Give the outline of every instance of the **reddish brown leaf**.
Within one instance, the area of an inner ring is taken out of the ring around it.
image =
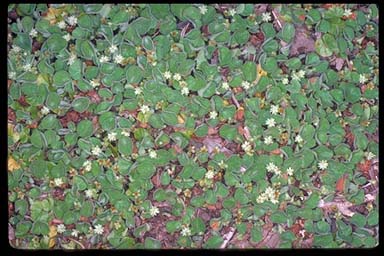
[[[216,221],[212,221],[210,224],[210,228],[211,227],[213,231],[218,231],[220,227],[220,222],[215,220]]]
[[[281,153],[281,152],[280,148],[278,148],[270,152],[272,155],[280,155]]]
[[[243,107],[239,107],[236,112],[235,117],[236,120],[238,121],[242,121],[244,117],[244,109]]]
[[[29,106],[29,104],[30,103],[26,102],[26,99],[24,95],[21,95],[19,99],[18,100],[19,104],[23,106],[24,107]]]
[[[14,122],[16,120],[16,116],[14,111],[12,109],[8,107],[8,121]]]
[[[345,181],[347,180],[348,176],[348,174],[344,174],[336,183],[336,192],[343,193],[345,188]]]
[[[360,163],[357,164],[358,169],[362,172],[365,177],[369,178],[369,171],[371,167],[371,160],[365,160],[364,162]]]

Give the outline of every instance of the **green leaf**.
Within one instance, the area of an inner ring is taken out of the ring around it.
[[[82,55],[85,59],[92,60],[95,55],[94,48],[91,42],[84,40],[85,41],[81,41],[80,46],[80,51]]]
[[[77,175],[79,176],[74,176],[73,181],[73,185],[77,187],[80,191],[87,189],[87,184],[85,178],[83,176]]]
[[[173,220],[175,221],[170,221],[166,222],[166,228],[167,232],[171,233],[175,233],[174,232],[181,229],[181,225],[180,221],[179,221]]]
[[[69,66],[68,71],[72,78],[72,79],[77,80],[81,79],[82,75],[82,71],[83,63],[78,59],[77,58],[73,64]]]
[[[356,213],[356,211],[352,217],[351,216],[350,222],[355,225],[359,227],[364,227],[366,223],[367,220],[365,216],[359,213]]]
[[[32,223],[28,221],[21,221],[23,222],[18,222],[16,226],[15,235],[17,237],[21,237],[27,234],[28,232],[31,228],[32,227]]]
[[[57,72],[56,72],[53,77],[53,81],[55,85],[57,85],[61,86],[69,82],[71,82],[71,78],[69,73],[67,71],[61,70]]]
[[[317,231],[320,233],[325,234],[329,233],[330,229],[330,225],[325,221],[319,221],[318,223],[317,221],[316,228],[317,226]]]
[[[225,124],[220,128],[219,132],[220,136],[225,139],[230,140],[234,140],[237,134],[237,128],[234,126],[226,124]]]
[[[53,34],[52,36],[48,38],[46,42],[48,49],[52,51],[53,53],[57,53],[66,48],[67,46],[67,41],[64,39],[58,34]]]
[[[118,140],[118,144],[117,146],[120,153],[128,156],[132,154],[132,142],[130,138],[124,136]]]
[[[256,78],[256,64],[253,62],[247,61],[242,67],[243,77],[244,75],[245,80],[250,81],[248,82],[253,82]]]
[[[219,248],[220,246],[223,242],[223,238],[219,235],[214,235],[210,237],[203,246],[203,248],[209,248],[207,249],[214,248]]]
[[[77,132],[79,136],[84,138],[92,135],[94,131],[93,130],[93,125],[91,121],[89,120],[83,120],[79,122],[77,126]]]
[[[45,177],[47,174],[48,173],[47,162],[43,160],[37,159],[39,160],[34,160],[30,165],[30,169],[32,173],[32,175],[39,179]]]
[[[30,52],[32,49],[32,43],[31,39],[28,34],[24,33],[18,33],[17,37],[14,39],[13,43],[21,48],[27,50],[25,51]]]
[[[133,65],[129,67],[126,72],[126,78],[128,83],[138,83],[142,80],[143,76],[142,75],[142,71],[138,66],[134,65]]]
[[[41,221],[36,221],[33,225],[31,231],[33,234],[40,235],[48,235],[49,231],[49,227],[48,224]]]
[[[106,112],[102,114],[101,114],[99,118],[99,122],[102,128],[103,129],[107,131],[112,130],[114,129],[116,125],[115,122],[115,116],[114,112]]]
[[[295,28],[293,24],[291,23],[285,23],[282,29],[281,36],[281,37],[286,43],[290,43],[294,37],[295,33]]]
[[[257,243],[261,241],[263,239],[262,228],[259,226],[254,226],[253,228],[252,226],[251,233],[251,240],[253,243]]]
[[[87,201],[82,204],[82,207],[80,211],[80,215],[86,217],[91,217],[93,215],[94,211],[94,207],[92,202],[91,201]]]
[[[145,248],[154,249],[160,249],[161,247],[161,243],[160,241],[155,239],[151,237],[146,237],[144,242],[144,246]]]
[[[76,98],[72,103],[72,106],[76,112],[82,113],[88,109],[90,102],[89,98],[85,97],[78,97],[80,98]]]
[[[206,227],[203,220],[201,218],[197,217],[198,218],[194,218],[191,222],[191,233],[193,234],[204,233],[206,229]]]
[[[378,224],[379,219],[379,215],[377,210],[373,210],[368,216],[367,220],[367,224],[370,226],[374,226]]]
[[[285,214],[282,212],[274,212],[270,217],[270,218],[272,222],[282,224],[280,223],[285,223],[287,222],[287,218],[286,214]]]

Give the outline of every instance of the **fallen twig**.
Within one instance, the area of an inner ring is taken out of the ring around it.
[[[280,30],[282,27],[281,22],[279,20],[277,15],[273,9],[272,12],[272,13],[274,17],[277,22],[278,26],[279,24]]]
[[[227,234],[226,233],[223,237],[224,240],[220,247],[221,248],[226,248],[227,245],[234,235],[235,233],[235,228],[231,227],[230,226],[230,230]]]
[[[236,98],[235,97],[233,91],[232,94],[232,99],[238,109],[240,106],[240,105]]]
[[[74,242],[79,245],[82,249],[86,249],[84,245],[80,242],[70,237],[68,237],[68,239]]]

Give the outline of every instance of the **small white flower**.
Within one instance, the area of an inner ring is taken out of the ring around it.
[[[264,140],[264,143],[267,145],[269,145],[273,143],[273,138],[271,136],[267,136]]]
[[[134,95],[138,95],[142,94],[142,89],[140,87],[136,87],[134,93],[136,94]]]
[[[126,137],[130,137],[130,133],[127,131],[123,130],[122,132],[121,130],[121,135],[125,136]]]
[[[274,163],[271,162],[267,164],[266,168],[268,172],[275,172],[279,169],[278,168]]]
[[[270,113],[274,115],[278,114],[279,112],[279,106],[275,105],[272,105],[270,109]]]
[[[266,196],[270,198],[274,198],[275,194],[275,190],[271,187],[267,187],[265,191]]]
[[[149,111],[150,113],[150,109],[149,106],[145,105],[143,105],[140,107],[140,111],[144,114],[148,113]]]
[[[116,45],[112,44],[109,48],[109,51],[112,53],[116,52],[118,49]]]
[[[114,58],[114,62],[118,64],[122,64],[122,63],[124,60],[124,58],[119,54],[117,54]]]
[[[110,61],[110,58],[109,57],[104,55],[105,56],[101,56],[100,61],[100,63],[105,63]]]
[[[37,36],[38,32],[33,28],[30,32],[29,35],[33,38]]]
[[[209,170],[205,175],[206,178],[208,179],[212,179],[214,176],[214,171],[213,170]]]
[[[59,187],[60,186],[64,183],[62,179],[63,178],[55,178],[54,181],[55,186]]]
[[[295,138],[295,142],[300,144],[301,142],[302,144],[303,140],[301,136],[299,135],[298,134]]]
[[[107,137],[107,138],[110,142],[115,141],[116,141],[116,137],[117,133],[116,132],[112,132],[108,134]]]
[[[59,224],[57,227],[57,232],[60,233],[64,233],[66,230],[66,228],[64,224]]]
[[[50,112],[49,108],[48,108],[44,106],[43,107],[40,111],[42,115],[46,115]]]
[[[173,76],[173,79],[177,81],[180,81],[181,79],[181,75],[179,73],[175,73]]]
[[[79,231],[75,229],[73,229],[71,233],[71,236],[76,237],[78,237]]]
[[[250,87],[250,83],[247,81],[243,81],[241,84],[242,87],[246,90],[248,90]]]
[[[77,18],[74,16],[70,16],[69,18],[68,16],[68,21],[67,21],[69,25],[73,26],[77,24]]]
[[[95,79],[94,79],[90,81],[91,86],[94,88],[99,86],[100,84],[99,80]]]
[[[318,164],[319,169],[324,170],[328,167],[328,162],[325,160],[321,160]]]
[[[269,12],[264,12],[266,13],[262,13],[262,19],[264,22],[268,22],[271,21],[272,17],[271,19],[271,13]]]
[[[245,141],[241,146],[241,147],[247,154],[251,154],[252,152],[252,145],[247,141]]]
[[[9,79],[14,80],[15,80],[16,76],[16,72],[12,72],[14,71],[8,73],[8,75]]]
[[[64,38],[67,42],[71,40],[71,34],[67,33],[67,34],[63,36],[63,40]]]
[[[92,150],[92,154],[97,156],[101,154],[102,152],[102,151],[99,146],[95,146]]]
[[[157,158],[157,154],[155,150],[150,149],[149,152],[149,157],[153,159],[156,158]]]
[[[158,207],[154,206],[153,205],[150,209],[150,214],[152,217],[156,216],[159,212],[159,211]]]
[[[92,165],[90,161],[88,160],[87,160],[83,163],[83,167],[85,168],[85,171],[89,172],[91,169]]]
[[[304,70],[300,70],[297,72],[297,76],[300,78],[304,78],[305,74],[305,71]]]
[[[167,71],[165,72],[164,72],[163,76],[164,74],[164,78],[169,79],[173,76],[172,75],[171,72]]]
[[[227,82],[223,82],[222,87],[224,88],[222,89],[228,90],[229,88],[229,84]]]
[[[221,169],[224,169],[228,167],[227,164],[226,165],[222,159],[218,164]]]
[[[287,78],[283,78],[282,81],[283,84],[286,85],[289,83],[289,79]]]
[[[232,16],[234,16],[236,14],[236,10],[234,9],[230,9],[229,11],[229,15]]]
[[[18,53],[22,50],[21,49],[19,46],[13,45],[12,48],[11,52],[12,50],[14,53]]]
[[[292,176],[294,172],[294,169],[291,167],[289,167],[286,171],[289,176]]]
[[[266,120],[266,124],[268,127],[269,128],[274,127],[276,123],[274,118],[270,118]]]
[[[201,14],[204,15],[206,14],[207,10],[208,10],[206,5],[202,5],[198,7],[200,11]]]
[[[97,224],[94,229],[94,233],[100,235],[102,235],[104,232],[104,228],[101,224]]]
[[[190,231],[189,227],[183,227],[182,232],[181,230],[181,235],[184,236],[190,236],[191,234],[191,229]]]
[[[371,160],[377,156],[371,152],[368,152],[367,156],[366,156],[368,160]]]
[[[277,204],[279,201],[274,197],[275,198],[270,198],[270,200],[273,204]]]
[[[60,29],[65,29],[66,28],[66,24],[64,20],[57,23],[57,24]]]
[[[306,233],[305,229],[303,229],[299,231],[299,235],[302,237],[306,236],[305,235],[305,231]]]
[[[76,55],[72,54],[71,54],[67,62],[67,65],[71,65],[75,62],[77,58]]]
[[[363,84],[367,82],[367,79],[365,75],[364,74],[360,74],[359,78],[359,82]]]
[[[268,198],[266,194],[265,193],[261,193],[257,198],[256,201],[257,203],[261,203],[265,202]]]
[[[28,63],[29,64],[26,64],[22,67],[24,71],[28,71],[27,72],[32,70],[32,65]]]
[[[95,189],[89,189],[85,191],[85,194],[87,198],[92,198],[96,196],[96,192]]]
[[[186,96],[189,94],[189,90],[188,87],[183,87],[181,90],[181,94],[183,95],[187,95]]]
[[[209,114],[209,118],[212,119],[216,119],[218,115],[219,114],[215,111],[211,111]]]
[[[348,17],[348,16],[352,15],[352,10],[350,9],[345,9],[343,15]]]

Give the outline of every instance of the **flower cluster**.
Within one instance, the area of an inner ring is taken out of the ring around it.
[[[256,198],[257,203],[262,203],[268,200],[274,204],[276,204],[279,202],[278,200],[280,193],[280,192],[271,187],[267,187],[265,191],[259,195],[257,199]]]

